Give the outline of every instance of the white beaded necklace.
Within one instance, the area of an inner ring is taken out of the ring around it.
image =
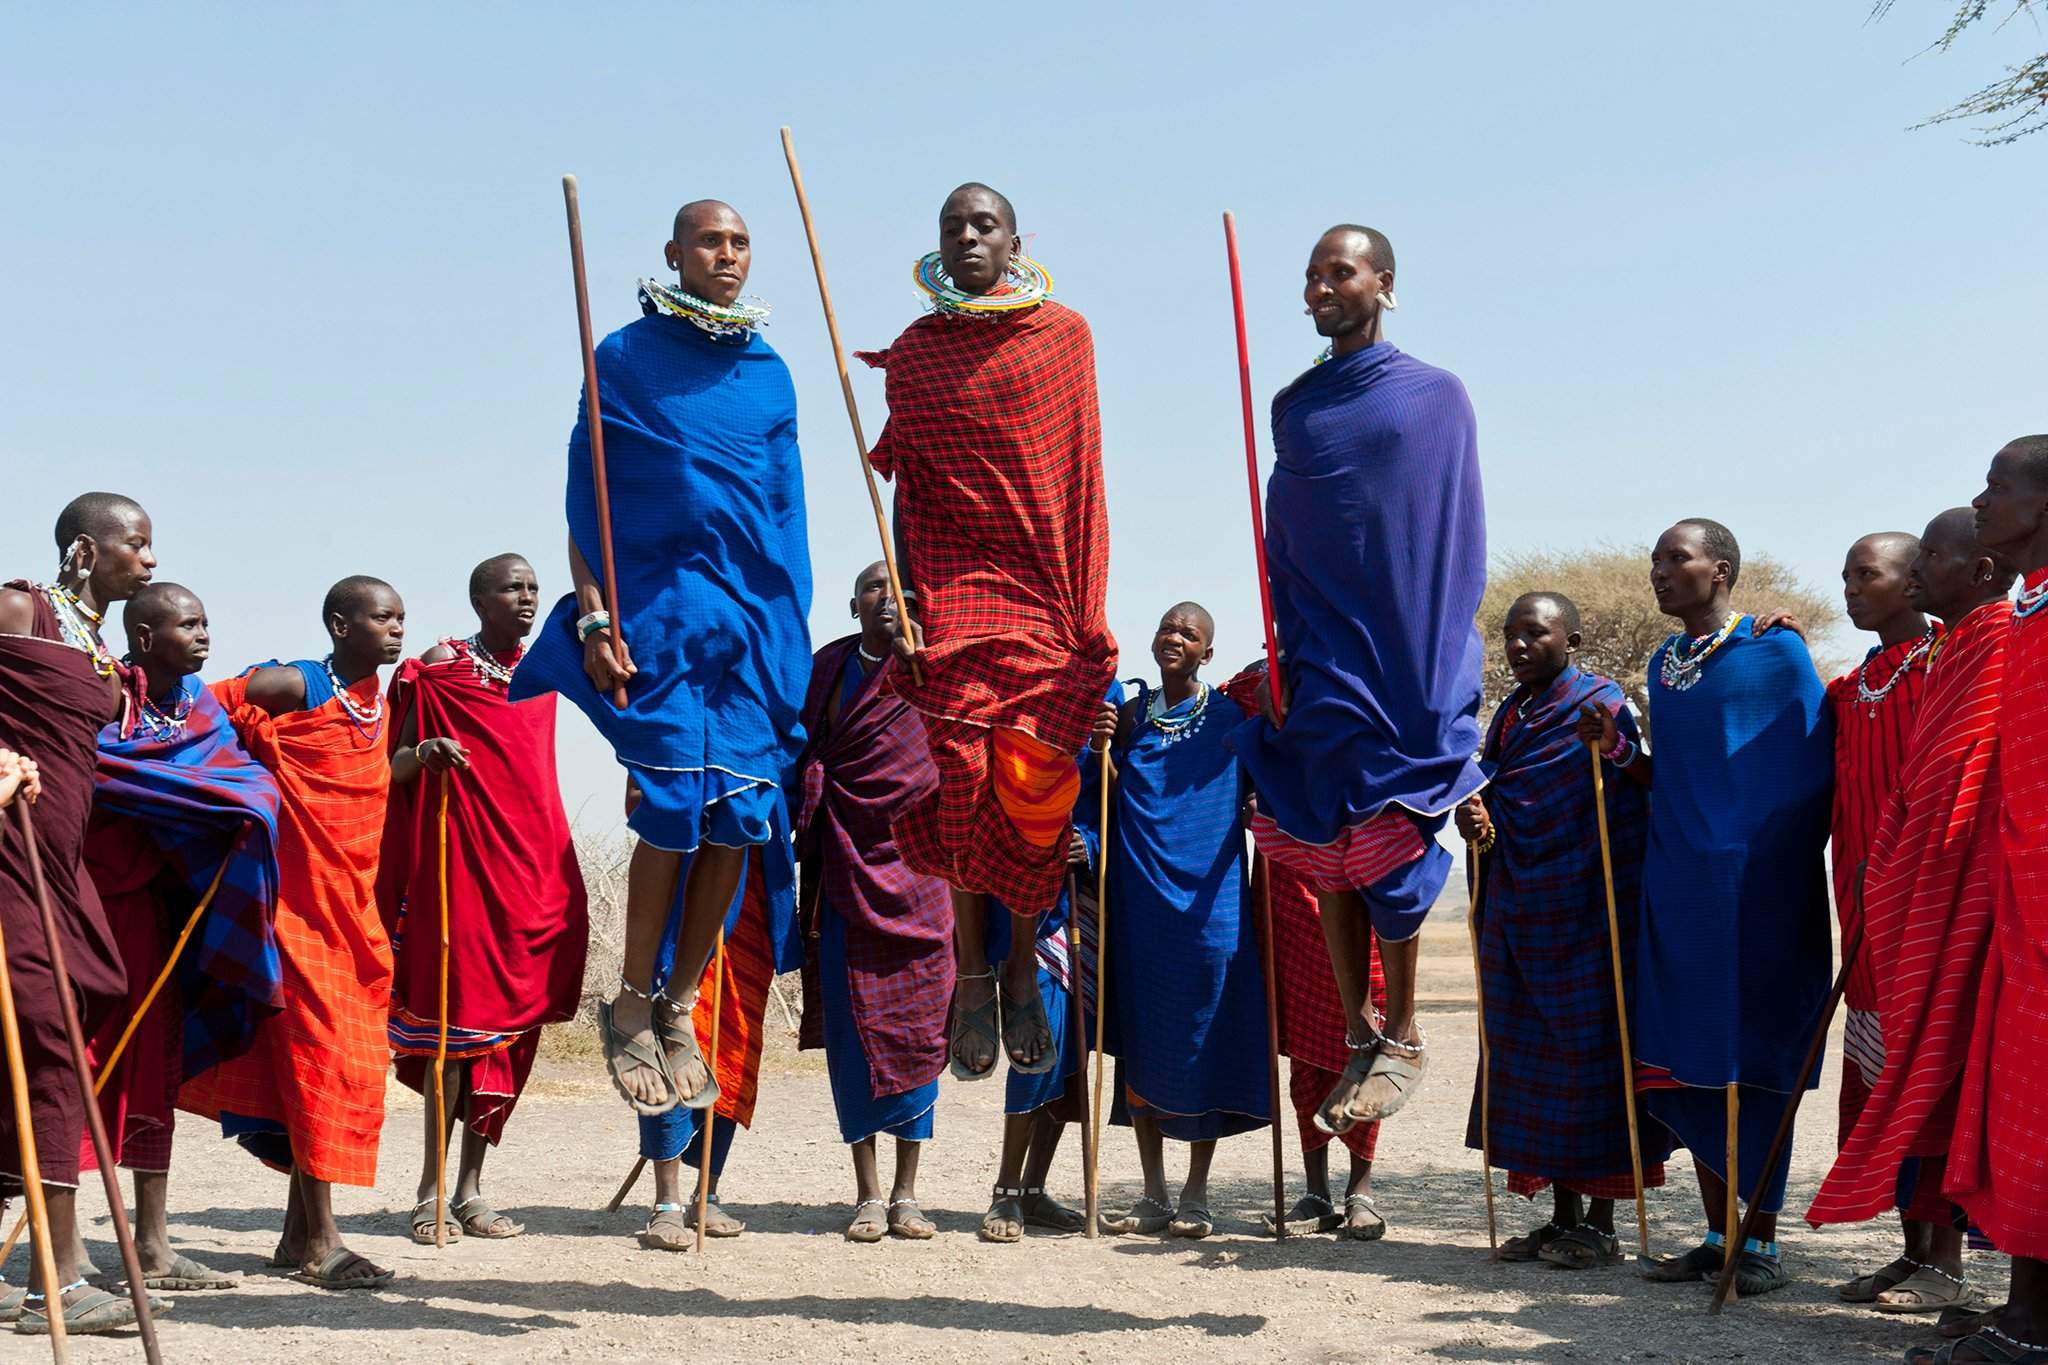
[[[1874,651],[1857,670],[1857,701],[1870,707],[1869,715],[1874,719],[1877,707],[1904,678],[1916,662],[1928,652],[1937,636],[1936,628],[1930,624],[1923,635],[1907,654],[1891,677],[1878,689],[1868,687],[1867,677],[1870,664],[1882,651]]]
[[[1660,668],[1660,680],[1666,688],[1676,691],[1690,690],[1700,679],[1705,661],[1731,636],[1740,618],[1740,613],[1731,612],[1718,632],[1710,636],[1687,638],[1681,635],[1672,637],[1667,646]]]
[[[501,662],[483,645],[480,631],[462,642],[472,665],[480,680],[509,686],[515,669],[525,653],[524,644],[515,646],[512,662],[508,664]]]
[[[372,738],[370,728],[380,724],[384,714],[383,697],[377,694],[367,709],[359,705],[349,690],[349,686],[340,679],[333,666],[333,657],[331,653],[322,661],[331,689],[360,732]]]

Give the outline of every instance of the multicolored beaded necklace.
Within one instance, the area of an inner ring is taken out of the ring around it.
[[[1147,706],[1146,721],[1161,732],[1164,745],[1175,744],[1197,732],[1204,720],[1211,696],[1209,684],[1197,682],[1197,694],[1185,714],[1170,716],[1166,713],[1174,708],[1166,704],[1164,690],[1152,691]]]
[[[38,584],[52,607],[63,643],[85,652],[90,658],[96,672],[102,677],[113,677],[118,663],[101,641],[98,632],[104,621],[104,614],[87,607],[77,594],[62,586]]]
[[[138,716],[141,726],[155,739],[167,742],[177,739],[188,727],[194,698],[181,687],[176,702],[167,714],[146,691],[138,690]]]
[[[331,688],[360,734],[374,741],[381,732],[381,724],[384,714],[382,695],[375,696],[370,706],[365,708],[358,704],[349,689],[349,685],[342,681],[333,666],[333,656],[330,652],[322,662]]]
[[[1706,659],[1728,640],[1740,619],[1740,613],[1731,612],[1720,629],[1712,634],[1697,637],[1673,636],[1668,642],[1660,668],[1660,680],[1663,686],[1674,691],[1688,691],[1699,682]]]
[[[503,663],[485,647],[479,631],[461,642],[478,677],[481,681],[509,686],[513,672],[526,652],[523,643],[515,646],[511,663]]]
[[[771,309],[764,301],[749,296],[729,306],[715,304],[675,287],[658,281],[644,279],[639,282],[639,297],[643,310],[658,312],[687,321],[716,340],[740,340],[767,323]]]
[[[999,291],[985,295],[971,295],[957,288],[944,271],[938,251],[922,256],[913,268],[914,284],[925,294],[927,310],[948,315],[988,320],[1034,308],[1053,293],[1053,280],[1048,271],[1037,262],[1020,254],[1012,255]]]
[[[1875,719],[1877,708],[1923,655],[1928,655],[1937,637],[1937,628],[1931,623],[1921,638],[1906,655],[1893,675],[1878,689],[1868,687],[1867,677],[1870,664],[1883,650],[1873,650],[1857,670],[1857,702],[1869,706],[1868,716]]]
[[[2038,612],[2048,603],[2048,578],[2044,578],[2042,582],[2031,588],[2023,589],[2019,595],[2015,607],[2015,619],[2026,619]]]

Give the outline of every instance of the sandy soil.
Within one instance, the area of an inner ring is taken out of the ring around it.
[[[642,1252],[632,1239],[651,1196],[651,1177],[617,1215],[602,1210],[635,1155],[632,1122],[586,1058],[548,1057],[490,1168],[487,1189],[530,1230],[512,1242],[464,1241],[440,1253],[405,1238],[421,1109],[415,1096],[394,1085],[378,1188],[336,1193],[353,1245],[401,1272],[389,1292],[337,1295],[302,1287],[262,1268],[276,1237],[280,1179],[187,1122],[173,1179],[173,1232],[201,1259],[248,1275],[236,1292],[180,1295],[161,1332],[170,1361],[471,1361],[888,1358],[923,1361],[1439,1360],[1469,1362],[1662,1361],[1884,1361],[1930,1335],[1925,1320],[1888,1319],[1835,1302],[1833,1284],[1884,1256],[1887,1229],[1792,1232],[1793,1288],[1708,1318],[1705,1289],[1644,1284],[1629,1266],[1583,1273],[1490,1262],[1478,1158],[1460,1144],[1477,1043],[1462,922],[1432,924],[1425,991],[1435,1062],[1418,1102],[1384,1131],[1377,1191],[1392,1232],[1374,1246],[1303,1237],[1275,1245],[1254,1223],[1270,1202],[1270,1140],[1260,1133],[1223,1144],[1211,1188],[1220,1231],[1208,1241],[1037,1236],[1016,1247],[985,1246],[974,1235],[993,1175],[1001,1086],[946,1084],[920,1194],[941,1232],[933,1242],[852,1246],[841,1239],[853,1185],[815,1056],[772,1055],[755,1128],[736,1146],[724,1197],[750,1231],[704,1256]],[[1804,1208],[1832,1151],[1833,1070],[1797,1143],[1792,1207]],[[1700,1226],[1689,1181],[1651,1197],[1652,1249],[1666,1254],[1692,1244]],[[1137,1164],[1126,1132],[1106,1131],[1102,1204],[1118,1210],[1137,1194]],[[88,1363],[141,1358],[134,1337],[78,1343],[73,1358]],[[1054,1174],[1054,1193],[1080,1202],[1079,1144],[1070,1136]],[[1542,1221],[1542,1212],[1500,1195],[1502,1237]],[[42,1359],[42,1344],[0,1337],[0,1360]],[[101,1265],[117,1263],[104,1217],[88,1232]],[[1979,1284],[2002,1286],[2003,1262],[1981,1256],[1971,1270]],[[1298,1156],[1289,1119],[1288,1161],[1299,1194]],[[26,1267],[19,1251],[6,1271],[17,1281]]]

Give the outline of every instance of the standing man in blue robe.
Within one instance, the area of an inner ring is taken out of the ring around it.
[[[514,675],[512,700],[556,691],[580,707],[614,749],[642,797],[627,823],[639,839],[629,866],[623,979],[599,1015],[608,1071],[627,1105],[642,1116],[715,1105],[720,1088],[690,1026],[695,997],[752,848],[760,848],[767,903],[793,907],[794,868],[783,783],[802,745],[800,714],[811,669],[807,624],[811,582],[794,391],[786,365],[758,332],[768,310],[740,297],[751,262],[748,226],[728,204],[703,199],[678,210],[664,255],[681,283],[641,282],[642,317],[608,336],[595,348],[619,595],[611,604],[591,566],[600,562],[598,516],[589,455],[588,413],[581,408],[568,451],[569,556],[575,591],[559,603]],[[667,990],[654,986],[665,922],[680,887],[682,920]],[[787,924],[770,928],[773,942],[788,940]],[[616,687],[627,690],[623,710],[611,704]]]

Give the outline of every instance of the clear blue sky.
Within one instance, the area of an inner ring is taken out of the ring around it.
[[[1307,248],[1329,222],[1361,219],[1390,234],[1401,266],[1392,340],[1463,375],[1476,402],[1494,548],[1643,542],[1677,516],[1703,512],[1826,584],[1851,539],[1967,500],[1998,443],[2048,426],[2040,319],[2048,314],[2048,139],[1983,151],[1956,129],[1905,130],[2044,41],[2028,22],[1910,61],[1953,11],[1947,0],[1906,0],[1875,26],[1864,0],[1696,5],[1046,3],[973,9],[866,4],[13,7],[0,48],[1,541],[7,573],[49,573],[56,508],[89,486],[132,493],[154,513],[163,573],[198,589],[211,607],[219,668],[321,651],[321,592],[343,573],[374,572],[402,589],[417,647],[472,627],[463,592],[473,562],[508,547],[533,558],[549,595],[563,588],[562,453],[580,382],[558,176],[581,176],[595,315],[604,328],[627,322],[680,201],[709,194],[739,205],[756,234],[752,288],[777,307],[769,335],[797,377],[822,641],[841,633],[849,579],[877,552],[776,130],[794,124],[849,345],[884,344],[917,314],[909,265],[934,244],[937,205],[957,181],[983,178],[1014,198],[1032,247],[1097,332],[1113,543],[1111,618],[1135,672],[1161,608],[1194,596],[1218,615],[1222,660],[1251,657],[1259,637],[1219,211],[1240,216],[1259,407],[1319,349],[1297,293]],[[564,712],[564,788],[590,825],[612,824],[617,782],[607,753],[578,716]],[[870,432],[884,419],[879,376],[857,380]]]

